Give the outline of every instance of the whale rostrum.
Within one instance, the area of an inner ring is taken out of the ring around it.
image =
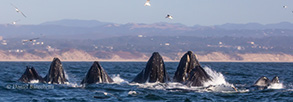
[[[68,82],[68,81],[65,75],[64,69],[63,69],[61,61],[57,58],[54,58],[50,66],[49,72],[48,73],[44,78],[45,82],[49,83],[50,84],[64,84]]]
[[[164,62],[162,58],[158,52],[154,52],[148,61],[146,66],[131,82],[141,83],[150,82],[159,82],[164,83],[168,81],[170,81],[170,79],[166,71]]]
[[[26,83],[28,83],[35,80],[35,81],[42,82],[44,81],[42,77],[40,76],[39,75],[35,69],[36,68],[32,67],[26,66],[26,70],[25,71],[19,80],[20,81]]]
[[[88,71],[85,77],[82,81],[81,84],[86,84],[101,83],[109,83],[114,81],[108,76],[108,74],[106,72],[99,63],[98,61],[95,61],[91,67]]]

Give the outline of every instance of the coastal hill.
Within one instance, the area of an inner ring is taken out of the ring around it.
[[[221,37],[225,36],[240,37],[254,37],[277,36],[293,36],[293,24],[288,22],[284,22],[273,24],[262,25],[257,23],[239,24],[227,24],[211,26],[199,26],[201,25],[187,26],[176,23],[169,23],[163,22],[151,24],[135,23],[120,24],[104,22],[97,21],[91,20],[62,20],[56,21],[47,22],[37,25],[18,25],[4,24],[0,25],[0,34],[5,38],[19,38],[34,37],[40,35],[46,36],[46,38],[50,38],[55,39],[59,38],[66,39],[99,39],[112,37],[129,36],[145,35],[146,36],[185,36],[208,37]]]
[[[150,57],[152,52],[159,52],[163,57],[165,61],[178,61],[185,52],[190,50],[197,54],[200,61],[233,61],[264,62],[293,62],[293,44],[293,24],[285,22],[264,25],[255,23],[241,24],[227,24],[211,26],[202,26],[198,25],[192,26],[187,26],[180,24],[165,23],[165,22],[150,24],[141,24],[135,23],[119,24],[89,20],[61,20],[57,21],[46,22],[38,25],[10,25],[6,24],[0,25],[0,61],[50,61],[54,57],[59,57],[63,60],[68,61],[90,61],[94,60],[113,61],[145,61]]]

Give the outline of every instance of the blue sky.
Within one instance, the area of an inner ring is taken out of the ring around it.
[[[160,22],[179,23],[190,26],[197,25],[218,25],[228,23],[235,23],[240,24],[256,22],[255,23],[267,24],[283,22],[289,22],[293,23],[293,0],[151,0],[151,7],[144,6],[145,0],[0,0],[0,24],[6,24],[14,21],[19,20],[18,24],[39,24],[48,21],[54,21],[64,19],[94,20],[123,24],[128,23],[146,23],[148,24]],[[19,8],[27,17],[26,19],[20,14],[16,13],[14,8],[10,5],[11,3]],[[172,15],[174,19],[164,19],[167,14]],[[283,6],[287,6],[287,8],[283,8]]]

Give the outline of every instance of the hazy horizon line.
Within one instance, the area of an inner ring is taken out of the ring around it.
[[[229,22],[221,24],[205,25],[196,24],[194,25],[187,25],[182,23],[178,23],[174,22],[176,23],[166,22],[158,22],[150,23],[136,22],[120,23],[111,22],[98,20],[92,19],[93,20],[79,19],[62,19],[58,20],[46,21],[40,23],[32,24],[34,23],[30,24],[15,24],[15,25],[36,25],[41,25],[45,23],[54,22],[62,21],[67,20],[85,21],[96,21],[102,23],[106,23],[117,24],[121,25],[132,24],[149,24],[147,25],[156,24],[162,23],[173,24],[178,24],[190,27],[195,26],[218,26],[228,24],[236,24],[240,25],[253,24],[258,24],[266,26],[265,25],[275,24],[284,23],[288,23],[293,24],[293,22],[288,21],[284,21],[272,23],[265,23],[253,22],[241,23],[237,23]],[[6,25],[10,24],[10,25],[14,25],[10,23],[5,23],[7,24],[0,24],[2,25]]]

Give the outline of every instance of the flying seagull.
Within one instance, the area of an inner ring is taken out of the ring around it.
[[[145,4],[143,5],[146,6],[151,6],[150,1],[151,0],[147,0]]]
[[[283,8],[287,8],[286,4],[285,6],[284,4]]]
[[[11,5],[15,8],[16,12],[21,14],[25,17],[27,16],[22,12],[15,6],[12,4]]]
[[[174,19],[173,18],[171,15],[167,14],[168,15],[164,18]]]

